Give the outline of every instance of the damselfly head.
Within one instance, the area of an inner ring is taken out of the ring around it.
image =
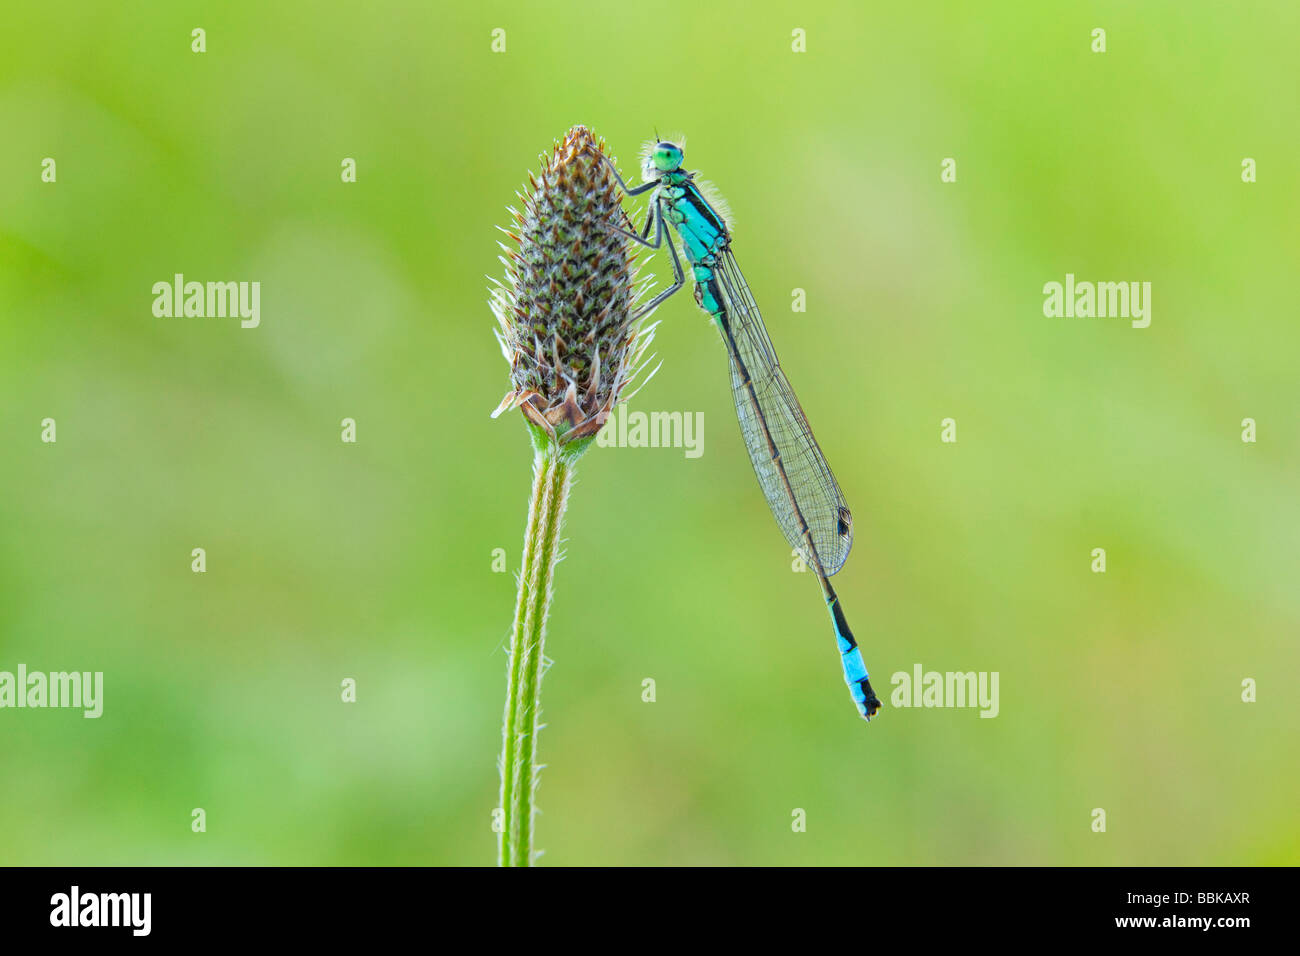
[[[644,145],[642,153],[642,168],[643,180],[647,182],[658,180],[666,173],[675,171],[680,168],[684,159],[684,139],[677,142],[662,140],[651,140]]]

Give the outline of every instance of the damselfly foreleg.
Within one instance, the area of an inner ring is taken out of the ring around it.
[[[623,179],[612,159],[604,153],[592,146],[586,145],[586,150],[599,159],[604,162],[622,190],[629,196],[637,196],[655,187],[658,183],[654,181],[644,183],[636,187],[629,187]]]

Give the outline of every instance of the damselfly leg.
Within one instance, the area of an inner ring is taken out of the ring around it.
[[[635,317],[639,318],[649,314],[660,304],[681,289],[685,283],[685,275],[675,246],[670,235],[664,226],[662,216],[655,215],[658,225],[658,232],[657,239],[666,242],[675,274],[674,284],[657,294],[648,302],[637,310]],[[648,247],[654,249],[659,248],[660,242],[652,244],[647,241],[641,241]]]
[[[658,183],[654,181],[644,183],[636,187],[629,187],[621,176],[616,166],[610,157],[591,146],[587,145],[586,150],[604,163],[614,177],[621,189],[629,196],[637,196],[654,188]]]

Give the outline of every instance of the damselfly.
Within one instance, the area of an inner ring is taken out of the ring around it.
[[[880,707],[856,641],[829,580],[843,566],[852,544],[852,515],[780,364],[751,292],[732,255],[730,227],[718,200],[707,200],[693,174],[682,169],[684,151],[672,142],[651,142],[643,158],[643,185],[629,188],[610,161],[609,166],[620,186],[631,197],[653,189],[645,225],[639,235],[625,231],[630,239],[655,250],[667,243],[676,281],[645,304],[640,312],[647,313],[681,288],[686,280],[670,231],[676,231],[691,266],[697,304],[713,318],[727,346],[736,414],[756,475],[773,514],[787,540],[817,574],[831,616],[846,682],[861,715],[869,721]]]

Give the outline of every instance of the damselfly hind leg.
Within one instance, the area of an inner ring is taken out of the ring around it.
[[[845,680],[861,716],[869,721],[879,711],[881,704],[870,684],[867,670],[858,645],[847,623],[837,596],[831,591],[827,600],[836,632],[837,644],[841,657]]]
[[[674,284],[657,294],[648,302],[637,310],[635,317],[639,318],[649,314],[661,303],[681,289],[685,283],[685,275],[677,251],[670,235],[665,227],[662,213],[656,209],[653,215],[658,224],[657,229],[656,242],[652,247],[657,249],[661,242],[666,242],[675,274]]]
[[[655,223],[655,239],[652,241],[616,226],[602,225],[605,230],[615,233],[653,250],[659,250],[665,243],[668,248],[675,276],[674,284],[657,294],[649,301],[637,309],[633,318],[639,319],[649,314],[665,300],[681,289],[685,283],[685,275],[675,245],[667,228],[661,211],[656,201],[651,207],[643,233],[648,234],[651,223]]]

